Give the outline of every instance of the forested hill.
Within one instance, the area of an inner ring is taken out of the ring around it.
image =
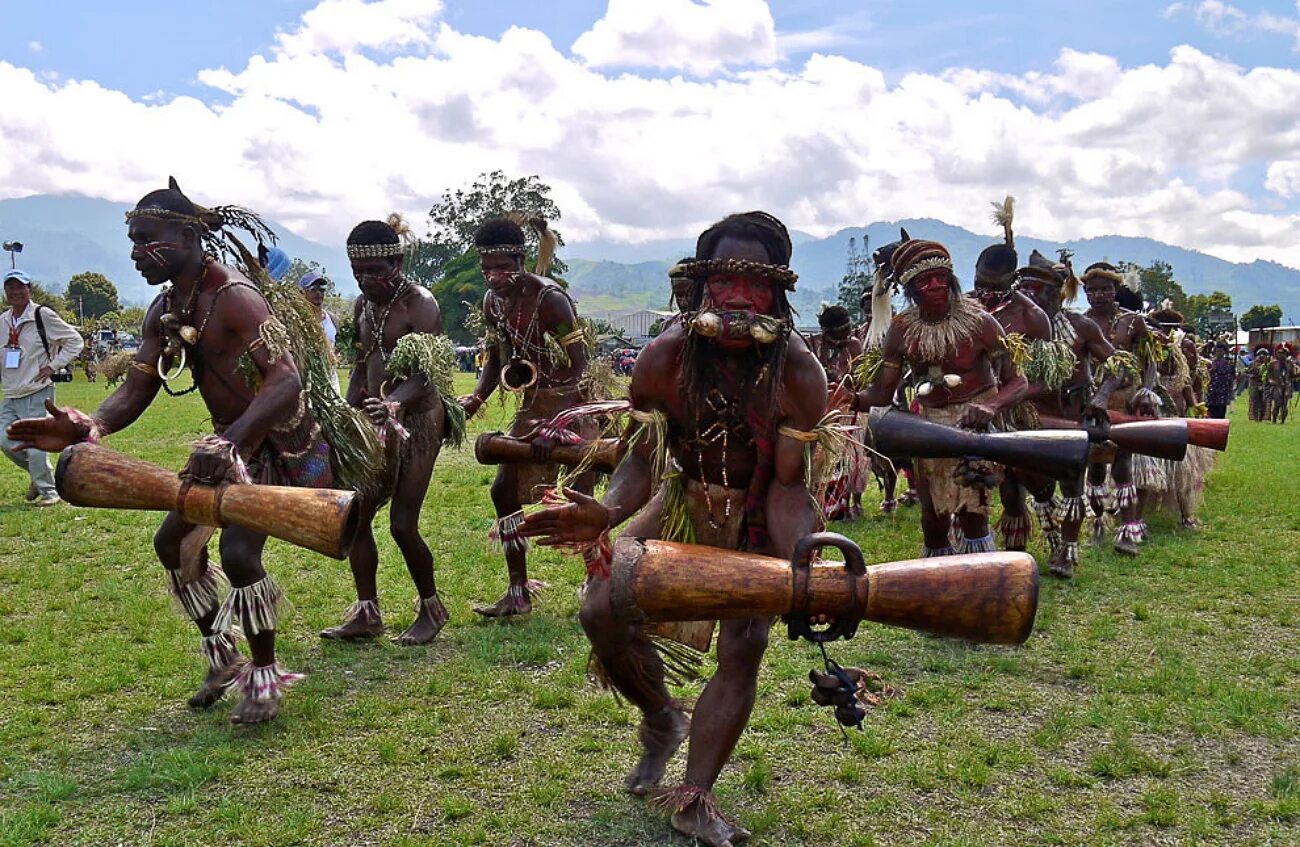
[[[60,289],[74,273],[99,271],[115,283],[124,303],[145,303],[152,294],[129,260],[122,204],[76,196],[35,196],[0,202],[0,238],[23,241],[26,246],[18,261],[38,280]],[[1144,266],[1157,259],[1171,264],[1177,280],[1188,294],[1221,290],[1233,297],[1234,311],[1241,315],[1250,305],[1276,303],[1283,307],[1284,323],[1300,323],[1300,271],[1271,262],[1231,263],[1205,254],[1143,238],[1108,236],[1057,244],[1018,234],[1017,243],[1023,262],[1033,248],[1053,257],[1062,245],[1074,251],[1076,269],[1098,260],[1131,261]],[[668,300],[667,267],[692,251],[692,241],[680,239],[639,245],[619,245],[599,242],[573,243],[561,253],[570,266],[569,281],[584,310],[664,308]],[[862,245],[864,236],[872,247],[897,239],[900,225],[914,237],[938,240],[950,249],[964,284],[969,287],[977,254],[996,239],[993,233],[975,233],[932,219],[911,219],[846,229],[821,240],[796,232],[793,266],[800,276],[795,306],[810,320],[822,300],[834,301],[840,277],[845,273],[850,237]],[[303,239],[276,225],[282,245],[291,256],[323,265],[344,293],[355,293],[342,246],[326,246]]]

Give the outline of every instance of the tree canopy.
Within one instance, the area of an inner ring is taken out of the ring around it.
[[[107,313],[121,311],[116,286],[103,275],[95,272],[83,272],[73,276],[68,284],[65,296],[70,312],[81,317],[99,317]]]
[[[1240,326],[1244,330],[1272,327],[1280,325],[1283,314],[1281,306],[1277,304],[1257,305],[1253,306],[1243,314],[1240,320]]]

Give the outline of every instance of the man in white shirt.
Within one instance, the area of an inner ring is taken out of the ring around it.
[[[32,449],[22,450],[4,434],[7,427],[17,419],[43,417],[47,414],[45,404],[54,400],[53,374],[72,363],[82,351],[84,342],[79,332],[64,321],[54,309],[36,304],[31,300],[30,279],[23,271],[15,269],[5,273],[3,285],[8,308],[0,317],[0,340],[4,341],[2,379],[3,400],[0,404],[0,448],[6,457],[27,472],[31,480],[25,499],[40,507],[60,503],[47,453]]]

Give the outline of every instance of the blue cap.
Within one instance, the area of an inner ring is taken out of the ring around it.
[[[317,283],[323,283],[328,286],[328,281],[320,270],[312,270],[305,274],[299,279],[298,284],[300,288],[305,290],[310,288]]]
[[[31,284],[31,278],[27,273],[19,269],[12,269],[4,273],[4,281],[8,281],[10,279],[15,279],[24,284],[30,286]]]
[[[274,281],[279,282],[283,278],[290,268],[291,262],[286,253],[280,247],[272,247],[267,250],[267,256],[265,267],[268,273]]]

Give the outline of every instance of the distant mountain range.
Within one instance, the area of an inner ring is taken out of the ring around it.
[[[61,288],[73,274],[85,271],[99,271],[115,283],[124,302],[146,303],[153,294],[129,260],[122,204],[84,197],[44,195],[0,201],[0,239],[22,241],[26,246],[18,261],[32,276],[53,288]],[[1231,263],[1199,252],[1144,238],[1109,236],[1059,243],[1018,235],[1016,246],[1024,262],[1033,248],[1053,257],[1062,245],[1074,251],[1076,269],[1098,261],[1131,261],[1145,265],[1156,259],[1170,263],[1178,281],[1189,294],[1220,290],[1231,296],[1238,315],[1254,304],[1281,304],[1285,323],[1300,323],[1300,271],[1272,262]],[[668,300],[666,272],[671,263],[693,252],[694,240],[675,239],[630,246],[603,242],[573,243],[563,251],[571,289],[585,311],[666,307]],[[824,239],[794,232],[795,251],[792,266],[801,277],[794,303],[808,322],[815,315],[821,301],[835,301],[838,283],[846,270],[849,239],[874,247],[897,239],[900,225],[912,236],[940,241],[950,250],[962,281],[968,288],[978,253],[997,239],[992,233],[979,234],[932,219],[910,219],[844,229]],[[321,264],[344,294],[355,292],[343,248],[318,245],[272,223],[289,255]]]

